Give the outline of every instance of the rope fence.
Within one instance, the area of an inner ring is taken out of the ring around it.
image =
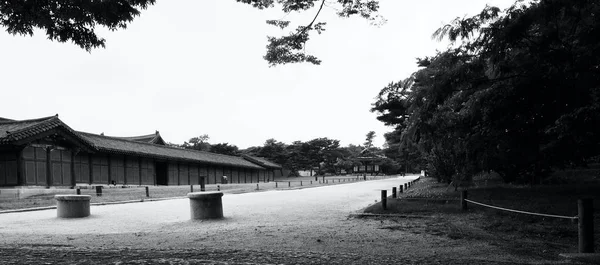
[[[593,214],[594,210],[593,205],[593,199],[589,198],[578,199],[577,205],[578,215],[573,217],[539,213],[511,209],[485,204],[468,199],[468,193],[466,189],[461,192],[461,197],[460,201],[462,210],[465,211],[468,209],[467,203],[470,203],[485,207],[491,208],[499,210],[523,214],[546,217],[565,219],[567,219],[578,222],[578,233],[579,253],[594,253],[594,219]]]
[[[482,206],[500,210],[518,213],[545,217],[549,217],[567,219],[576,220],[580,217],[576,216],[572,217],[566,216],[547,214],[530,212],[511,209],[485,204],[478,202],[466,199],[464,200],[467,201],[467,202]]]

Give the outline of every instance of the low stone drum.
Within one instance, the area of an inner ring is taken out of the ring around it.
[[[214,219],[223,218],[223,213],[222,200],[223,192],[196,192],[194,193],[188,193],[188,197],[190,201],[191,219]]]
[[[62,218],[77,218],[86,217],[90,215],[90,205],[91,195],[54,195],[57,202],[57,217]]]

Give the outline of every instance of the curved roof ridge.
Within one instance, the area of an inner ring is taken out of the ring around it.
[[[156,137],[157,134],[156,133],[152,133],[152,134],[143,135],[135,136],[111,136],[109,137],[124,138],[141,138],[152,137]]]
[[[0,119],[0,123],[19,123],[32,122],[36,122],[45,120],[49,120],[53,118],[54,118],[58,119],[58,115],[51,115],[53,116],[49,116],[40,118],[33,119],[19,120],[15,120],[6,118]]]
[[[29,130],[33,127],[39,126],[46,123],[53,121],[59,121],[61,124],[70,129],[68,126],[58,119],[58,116],[50,116],[48,117],[40,118],[36,119],[24,120],[2,123],[4,124],[13,123],[17,123],[38,122],[43,122],[41,123],[35,123],[13,131],[6,131],[8,135],[12,135],[17,134],[21,132]]]

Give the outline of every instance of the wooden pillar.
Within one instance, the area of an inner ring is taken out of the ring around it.
[[[17,185],[25,185],[26,183],[25,177],[23,173],[24,171],[25,165],[23,159],[23,151],[26,146],[25,146],[18,148],[16,152],[17,170]]]
[[[93,182],[93,169],[92,158],[92,154],[88,154],[89,173],[89,184],[92,184]]]
[[[195,166],[197,173],[198,179],[198,183],[196,184],[200,184],[200,176],[201,178],[200,169],[201,165],[200,164],[196,164]]]
[[[113,180],[112,177],[111,160],[111,156],[109,155],[107,155],[108,174],[108,176],[107,180],[109,185],[110,185],[112,180]]]
[[[154,167],[153,174],[153,185],[156,186],[157,186],[157,170],[156,163],[157,163],[155,159],[152,159],[151,162]],[[167,173],[168,175],[168,172]],[[168,179],[168,176],[167,177]]]
[[[381,201],[383,210],[386,210],[387,208],[387,190],[381,190]]]
[[[75,154],[76,150],[71,150],[71,158],[70,162],[71,180],[70,179],[71,186],[73,189],[76,185],[75,168]]]
[[[123,181],[123,185],[127,185],[128,181],[127,180],[127,158],[126,160],[127,155],[124,155],[123,158],[123,172],[124,170],[123,174],[124,178]]]
[[[142,161],[141,157],[138,157],[138,175],[139,183],[138,183],[141,187],[142,183]]]
[[[593,204],[593,199],[589,198],[584,199],[578,199],[578,212],[579,222],[578,226],[579,240],[579,253],[594,253],[594,223],[593,211],[594,213]]]
[[[180,176],[180,164],[181,163],[177,162],[177,185],[181,185]]]
[[[217,172],[217,168],[216,165],[213,169],[215,178],[214,181],[215,179],[215,184],[217,184],[217,178],[218,180]]]
[[[46,185],[47,187],[52,186],[53,182],[52,174],[51,161],[50,154],[51,156],[51,151],[50,147],[47,147],[46,150]]]

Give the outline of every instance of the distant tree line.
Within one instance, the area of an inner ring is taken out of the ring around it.
[[[434,33],[434,38],[447,38],[456,45],[431,57],[416,59],[420,69],[404,80],[391,83],[380,91],[371,111],[378,113],[378,120],[395,127],[394,131],[385,135],[389,148],[388,157],[397,158],[402,157],[427,167],[429,173],[441,181],[465,180],[482,171],[498,172],[506,182],[538,183],[556,169],[584,165],[600,153],[600,26],[600,0],[541,0],[537,1],[518,1],[505,11],[489,6],[473,17],[458,18]]]
[[[226,143],[210,144],[208,135],[207,134],[192,138],[180,145],[170,143],[171,146],[236,156],[247,155],[261,157],[273,162],[281,165],[285,168],[290,170],[294,173],[300,170],[314,170],[316,175],[322,175],[327,173],[334,174],[339,174],[343,172],[352,172],[353,167],[363,165],[357,158],[365,154],[365,149],[372,155],[384,155],[386,151],[372,145],[376,133],[372,131],[367,134],[365,143],[362,145],[355,145],[351,144],[345,147],[341,147],[338,140],[327,138],[317,138],[306,142],[300,141],[295,141],[290,144],[286,144],[273,139],[266,140],[263,146],[255,146],[240,150],[237,146]],[[380,166],[382,171],[388,173],[396,173],[404,169],[400,164],[392,159],[384,158]]]

